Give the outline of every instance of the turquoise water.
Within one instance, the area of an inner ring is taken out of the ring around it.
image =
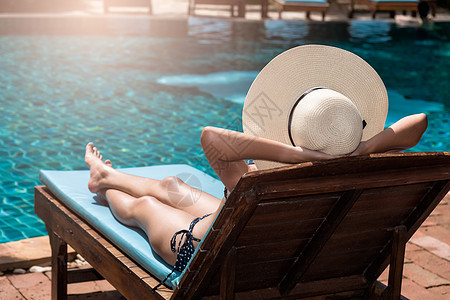
[[[387,86],[390,99],[389,124],[407,114],[425,111],[429,116],[429,128],[415,151],[450,151],[449,131],[450,101],[449,75],[450,65],[449,23],[441,23],[440,35],[448,40],[422,38],[413,27],[401,28],[388,22],[310,23],[301,21],[231,22],[227,20],[197,19],[164,21],[125,17],[121,18],[0,19],[0,183],[0,243],[46,234],[45,225],[33,214],[33,187],[38,184],[39,169],[77,170],[86,168],[83,161],[84,146],[89,141],[95,142],[106,157],[111,159],[116,167],[130,167],[158,164],[186,163],[213,174],[202,154],[199,138],[202,129],[206,124],[239,130],[242,103],[249,85],[260,69],[275,56],[287,49],[301,44],[316,43],[337,46],[351,51],[364,58],[377,70]]]

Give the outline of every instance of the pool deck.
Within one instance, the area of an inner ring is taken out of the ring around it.
[[[433,212],[407,244],[402,286],[402,294],[409,299],[450,299],[450,192]],[[14,242],[0,244],[0,294],[2,299],[50,299],[51,283],[51,271],[30,273],[29,268],[34,265],[49,266],[51,252],[47,236]],[[148,16],[145,9],[127,8],[115,9],[109,14],[105,16],[103,12],[102,1],[94,0],[85,0],[86,6],[80,10],[64,13],[40,13],[41,16],[76,16],[115,17],[125,14],[131,17],[168,18],[186,18],[188,0],[177,0],[153,1],[153,16]],[[83,283],[69,284],[68,291],[71,299],[124,299],[106,280]],[[347,21],[347,11],[350,0],[332,0],[329,12],[325,21]],[[418,24],[418,19],[409,16],[397,15],[395,19],[391,19],[387,13],[378,13],[377,20],[390,21],[408,25]],[[229,10],[221,10],[213,8],[197,10],[197,16],[224,18],[229,18]],[[70,268],[84,268],[89,267],[80,257],[76,258],[76,253],[69,249]],[[249,6],[247,12],[245,20],[261,20],[259,6]],[[439,7],[434,21],[450,21],[450,12]],[[283,19],[290,20],[305,20],[305,14],[301,12],[288,12],[283,15]],[[354,20],[371,20],[370,12],[367,10],[355,14]],[[2,13],[0,17],[19,17],[36,16],[36,14]],[[276,10],[269,10],[269,19],[278,19]],[[387,284],[387,269],[378,280]],[[312,21],[320,21],[320,15],[312,13]],[[13,273],[14,268],[17,272],[26,272],[22,274]]]

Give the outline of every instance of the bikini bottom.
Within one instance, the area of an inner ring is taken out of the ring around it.
[[[195,238],[192,234],[193,229],[196,224],[201,220],[211,215],[212,214],[207,214],[202,217],[198,217],[191,222],[188,230],[180,230],[174,234],[171,240],[171,252],[177,253],[177,257],[176,262],[171,272],[167,275],[165,279],[159,283],[156,287],[152,288],[154,292],[159,286],[163,285],[170,276],[175,271],[183,272],[195,251],[195,248],[192,241],[200,242],[202,239]],[[181,237],[178,244],[178,246],[176,249],[176,237],[181,234]],[[184,243],[182,244],[183,239],[184,239]]]

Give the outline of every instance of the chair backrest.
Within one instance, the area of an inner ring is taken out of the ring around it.
[[[283,294],[306,296],[354,290],[364,290],[374,282],[388,265],[394,228],[401,225],[406,227],[406,238],[409,239],[448,191],[450,187],[450,153],[405,153],[401,154],[383,154],[335,159],[249,173],[243,176],[221,211],[175,293],[176,298],[187,298],[219,294],[221,285],[243,295],[278,296]]]

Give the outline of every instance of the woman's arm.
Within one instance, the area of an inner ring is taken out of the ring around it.
[[[257,137],[243,133],[225,129],[213,127],[204,127],[201,137],[201,143],[205,154],[209,163],[229,191],[231,191],[244,173],[251,171],[243,159],[253,159],[275,161],[283,163],[296,163],[304,161],[309,161],[334,158],[334,156],[300,147],[295,147],[271,140]]]
[[[414,146],[417,144],[427,128],[427,118],[425,114],[421,113],[421,114],[410,115],[401,119],[383,131],[366,141],[360,143],[359,147],[350,155],[360,155],[372,153],[378,153],[405,150]]]
[[[207,157],[213,157],[221,160],[231,162],[246,159],[251,159],[275,161],[283,163],[296,163],[304,161],[308,161],[334,158],[334,156],[300,147],[296,147],[268,139],[257,137],[240,132],[208,126],[203,129],[201,140],[203,149]]]

